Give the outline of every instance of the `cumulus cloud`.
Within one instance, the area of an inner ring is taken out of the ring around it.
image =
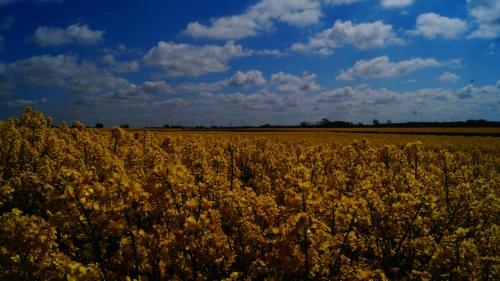
[[[55,56],[47,55],[42,55],[16,61],[5,65],[2,78],[0,80],[0,84],[10,86],[1,88],[2,96],[8,96],[14,94],[20,89],[38,89],[42,88],[57,89],[61,89],[70,96],[84,96],[88,97],[99,96],[110,96],[123,97],[127,92],[131,95],[143,95],[155,92],[152,89],[155,85],[157,90],[159,85],[144,84],[144,89],[131,83],[127,80],[123,78],[115,76],[112,72],[99,67],[94,63],[90,61],[80,61],[77,56],[59,55]],[[168,95],[171,91],[168,88],[164,87],[163,92]]]
[[[175,86],[174,87],[177,92],[188,92],[201,93],[214,92],[229,88],[244,88],[261,87],[258,89],[274,92],[283,95],[293,96],[302,95],[306,93],[313,93],[321,90],[321,86],[316,81],[316,74],[305,72],[301,75],[296,75],[279,71],[270,75],[269,82],[264,76],[262,72],[258,70],[250,70],[245,72],[239,71],[227,79],[210,83],[185,83]]]
[[[229,79],[228,83],[230,86],[241,87],[251,87],[264,84],[267,81],[264,77],[262,72],[257,70],[252,70],[250,71],[244,72],[238,71]]]
[[[201,106],[200,110],[217,110],[227,112],[240,112],[258,111],[268,114],[274,111],[281,111],[296,110],[300,106],[301,110],[308,106],[311,102],[305,97],[316,94],[323,89],[316,83],[316,75],[311,73],[304,72],[301,76],[283,72],[272,73],[268,81],[259,70],[253,70],[245,72],[237,73],[227,79],[210,83],[186,84],[182,84],[174,87],[176,91],[181,92],[185,91],[197,93],[197,97],[195,99],[186,97],[166,100],[164,104],[172,106]],[[257,87],[254,92],[248,93],[243,93],[240,89],[250,89],[250,87]],[[235,88],[241,88],[234,92],[229,92]]]
[[[175,90],[179,93],[196,93],[211,92],[218,91],[228,86],[228,79],[225,80],[208,83],[198,83],[188,82],[180,84],[175,86]]]
[[[261,49],[257,50],[249,50],[249,51],[252,55],[261,56],[267,56],[282,57],[287,55],[287,53],[276,49]]]
[[[77,57],[73,56],[59,55],[55,56],[47,55],[42,55],[20,60],[7,64],[5,68],[5,78],[20,81],[22,82],[24,86],[35,87],[50,85],[61,86],[72,82],[73,80],[78,81],[87,77],[90,78],[96,78],[99,76],[99,72],[96,66],[91,63],[79,63]]]
[[[197,22],[192,22],[188,24],[185,33],[193,37],[202,37],[216,39],[239,39],[259,34],[264,31],[273,30],[273,21],[278,21],[287,23],[291,25],[302,26],[318,22],[321,15],[321,3],[315,0],[311,1],[301,0],[281,1],[283,0],[262,0],[257,3],[246,10],[243,14],[223,17],[211,20],[210,25],[204,25]]]
[[[347,5],[362,1],[364,0],[324,0],[323,2],[327,3],[325,4],[338,5]]]
[[[500,1],[496,0],[467,0],[467,4],[469,13],[477,27],[468,37],[470,39],[488,39],[497,38],[500,34]]]
[[[321,90],[321,86],[316,82],[316,74],[312,73],[305,72],[300,76],[287,73],[283,72],[278,72],[271,75],[271,82],[277,85],[276,91],[280,93],[291,95],[297,95],[309,92],[315,92]]]
[[[38,27],[32,37],[34,43],[39,46],[46,47],[58,46],[68,44],[74,44],[91,45],[98,44],[103,41],[103,37],[106,31],[98,30],[94,30],[90,29],[88,25],[75,24],[69,26],[65,29],[49,27]]]
[[[250,50],[245,50],[242,46],[229,42],[224,45],[212,45],[196,46],[188,44],[179,44],[172,42],[166,42],[160,41],[156,47],[151,48],[143,58],[144,62],[148,65],[160,68],[162,76],[168,77],[189,76],[199,76],[210,73],[219,72],[223,72],[229,69],[228,62],[233,59],[248,56],[252,54]]]
[[[2,104],[8,107],[15,108],[26,108],[24,107],[39,105],[47,103],[47,99],[43,98],[41,99],[36,100],[22,99],[17,99],[9,101],[3,102]]]
[[[357,61],[353,67],[343,71],[337,76],[337,80],[346,81],[352,80],[358,77],[366,79],[367,78],[381,78],[394,77],[407,74],[419,70],[432,67],[438,67],[442,64],[433,58],[421,59],[423,58],[417,58],[395,62],[391,62],[387,56],[381,56],[368,60],[363,60]]]
[[[233,121],[250,120],[256,125],[263,122],[282,120],[291,124],[297,124],[301,121],[316,120],[326,117],[332,120],[361,121],[377,118],[398,121],[424,121],[447,120],[451,118],[475,118],[475,116],[498,116],[500,81],[496,84],[477,87],[470,85],[461,89],[426,88],[413,91],[395,91],[384,88],[373,88],[363,85],[330,89],[311,87],[302,87],[313,91],[298,90],[291,94],[282,91],[281,85],[292,84],[303,84],[303,80],[312,80],[313,74],[294,75],[289,73],[279,72],[272,75],[268,82],[251,92],[238,90],[234,92],[206,91],[202,90],[195,95],[173,96],[162,95],[166,90],[162,90],[155,96],[150,95],[140,96],[139,92],[144,92],[147,84],[127,88],[110,95],[105,94],[86,99],[84,104],[98,105],[107,108],[113,107],[117,110],[126,107],[130,114],[141,112],[146,108],[150,111],[161,114],[161,108],[168,108],[167,112],[177,119],[206,121],[218,119],[217,123]],[[159,88],[172,88],[162,81],[150,82]],[[176,92],[175,85],[172,92]]]
[[[139,69],[139,65],[138,61],[134,60],[126,61],[118,61],[116,60],[114,55],[112,54],[107,54],[101,58],[102,62],[107,65],[110,66],[112,71],[115,72],[120,73],[124,73],[137,72]]]
[[[438,79],[439,81],[446,82],[450,82],[454,83],[458,81],[460,78],[459,76],[453,73],[449,72],[445,72],[439,76]]]
[[[323,92],[315,98],[318,104],[334,104],[338,106],[343,106],[346,108],[366,104],[381,104],[388,105],[398,103],[401,101],[401,95],[397,93],[384,88],[380,89],[372,89],[368,87],[343,87]]]
[[[166,94],[169,95],[174,93],[174,90],[172,86],[168,84],[164,81],[145,81],[140,89],[146,93],[154,95],[162,95]]]
[[[46,55],[29,58],[4,65],[4,74],[0,79],[0,90],[12,87],[16,93],[27,90],[45,88],[63,90],[68,101],[66,112],[96,112],[97,122],[104,112],[110,116],[108,120],[113,120],[113,114],[122,118],[125,109],[132,122],[140,123],[145,114],[158,120],[169,123],[173,120],[211,120],[239,122],[244,119],[256,122],[286,122],[297,125],[300,121],[318,120],[325,117],[332,120],[361,121],[377,118],[397,121],[414,111],[409,120],[421,120],[426,118],[434,120],[449,120],[454,112],[463,118],[474,118],[478,115],[488,119],[498,116],[500,89],[500,80],[496,84],[479,87],[471,85],[455,90],[436,88],[404,92],[381,88],[372,88],[366,85],[328,89],[319,85],[313,73],[294,74],[283,72],[275,72],[268,77],[258,70],[239,71],[220,81],[208,83],[190,84],[192,94],[182,95],[182,87],[188,88],[187,84],[173,85],[161,80],[152,80],[137,84],[116,76],[113,72],[99,66],[95,63],[72,56],[50,56]],[[446,62],[439,63],[433,59],[414,59],[396,62],[378,58],[382,63],[366,66],[366,71],[361,67],[354,67],[350,74],[354,77],[387,77],[409,72],[426,67],[445,66]],[[10,101],[5,96],[0,106],[9,107],[18,107],[41,104],[48,101],[42,99],[24,99],[14,95]],[[369,69],[376,69],[373,73]],[[124,122],[123,118],[117,121]]]
[[[456,114],[460,114],[459,118],[474,118],[479,111],[484,110],[484,105],[494,103],[491,98],[485,100],[473,99],[465,103],[458,98],[454,90],[439,88],[425,88],[412,91],[401,92],[390,90],[383,88],[358,87],[345,87],[327,91],[320,94],[315,101],[318,112],[326,111],[333,112],[340,115],[341,120],[369,120],[373,118],[397,120],[402,122],[407,121],[425,121],[448,120],[451,118],[457,118]],[[493,110],[489,110],[488,114],[495,114]]]
[[[192,82],[185,83],[175,86],[175,90],[182,93],[187,92],[193,92],[198,93],[218,91],[226,87],[247,88],[253,87],[265,84],[267,81],[264,76],[262,72],[258,70],[251,70],[247,71],[237,71],[235,74],[228,78],[223,80],[210,83],[190,83]]]
[[[418,16],[416,23],[416,29],[409,32],[412,35],[421,35],[427,38],[432,39],[438,37],[442,37],[448,39],[453,39],[464,33],[467,29],[467,22],[458,18],[450,18],[434,13],[426,13]]]
[[[498,108],[498,104],[500,101],[500,80],[497,80],[495,85],[487,85],[480,87],[475,86],[471,84],[465,86],[461,88],[456,91],[456,96],[461,99],[467,99],[471,100],[472,99],[479,100],[490,103],[490,105],[497,103],[497,110]]]
[[[410,84],[418,82],[417,81],[417,80],[413,78],[411,79],[409,79],[407,80],[401,82],[405,84]]]
[[[355,24],[350,21],[345,21],[337,20],[332,27],[325,30],[310,38],[308,43],[296,43],[292,45],[292,50],[303,52],[311,52],[320,55],[330,55],[333,53],[333,49],[338,48],[344,45],[349,44],[353,45],[357,48],[363,50],[383,47],[389,44],[398,43],[402,43],[403,41],[395,36],[392,25],[386,24],[382,21],[377,21],[369,23],[365,23]]]
[[[333,89],[327,89],[312,97],[306,96],[299,97],[295,104],[300,104],[308,121],[313,116],[318,116],[317,120],[326,116],[332,120],[362,121],[377,118],[384,120],[388,119],[400,121],[425,121],[448,120],[452,118],[477,118],[477,116],[488,116],[492,118],[498,117],[500,87],[493,84],[475,88],[473,87],[468,90],[471,94],[465,103],[458,95],[459,90],[439,88],[426,88],[413,91],[395,91],[384,88],[372,88],[367,86],[345,87]],[[292,113],[293,108],[289,108]]]
[[[239,114],[243,114],[259,112],[266,112],[290,110],[290,108],[296,109],[298,105],[297,103],[297,99],[292,99],[284,97],[268,91],[261,91],[253,93],[247,95],[240,92],[225,94],[220,93],[216,94],[210,93],[205,93],[199,97],[197,103],[210,107],[216,110],[222,106],[228,112]],[[210,104],[206,104],[208,100]]]
[[[264,76],[262,72],[258,70],[251,70],[246,72],[238,71],[227,79],[210,83],[185,83],[175,86],[174,87],[177,92],[186,92],[203,93],[214,92],[229,88],[245,88],[260,87],[261,90],[277,93],[291,97],[320,91],[321,87],[316,81],[316,74],[305,72],[301,75],[296,75],[279,71],[270,75],[269,82]]]
[[[402,8],[413,5],[414,0],[380,0],[380,4],[383,8],[387,9]]]
[[[458,107],[462,109],[468,114],[462,116],[472,116],[482,105],[492,102],[491,98],[487,103],[474,98],[465,105],[460,100],[453,90],[438,88],[425,88],[414,91],[400,92],[382,88],[373,88],[366,86],[357,86],[323,90],[313,95],[306,95],[286,96],[273,89],[265,89],[249,94],[239,92],[226,94],[220,93],[204,93],[192,99],[186,98],[175,100],[175,104],[180,106],[184,112],[188,107],[199,106],[190,110],[197,113],[202,107],[207,115],[236,120],[248,119],[255,120],[255,113],[259,112],[258,116],[267,116],[263,121],[284,119],[288,120],[289,124],[297,124],[301,121],[316,120],[326,117],[332,120],[361,121],[370,120],[374,118],[389,119],[399,121],[434,120],[448,120]]]
[[[184,33],[192,37],[199,38],[224,39],[235,40],[258,35],[264,32],[273,31],[275,22],[281,22],[300,27],[318,23],[320,19],[323,15],[322,10],[322,5],[342,5],[351,4],[362,0],[290,0],[286,1],[280,0],[261,0],[245,10],[244,13],[236,15],[222,17],[213,19],[207,25],[197,22],[190,22],[185,29]]]

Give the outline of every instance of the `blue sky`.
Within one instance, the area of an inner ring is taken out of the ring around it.
[[[18,115],[23,107],[30,105],[61,121],[81,120],[90,125],[99,122],[109,125],[127,123],[133,126],[160,126],[164,124],[205,125],[252,124],[296,124],[302,121],[316,121],[322,118],[367,123],[376,118],[382,121],[444,121],[474,119],[500,120],[500,0],[494,0],[282,0],[152,1],[0,0],[0,118]]]

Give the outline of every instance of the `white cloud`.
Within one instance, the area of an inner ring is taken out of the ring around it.
[[[497,80],[495,85],[486,85],[481,87],[477,87],[471,84],[465,86],[461,88],[456,91],[456,95],[461,99],[473,99],[485,101],[492,103],[496,102],[498,107],[498,103],[500,103],[500,80]]]
[[[366,78],[379,78],[394,77],[407,74],[422,69],[432,67],[438,67],[442,64],[433,58],[424,59],[420,58],[416,58],[408,60],[405,60],[393,63],[387,56],[380,56],[367,61],[368,60],[361,60],[356,62],[354,66],[347,70],[343,71],[337,76],[337,80],[346,81],[355,79],[355,77]]]
[[[258,86],[265,91],[270,91],[290,96],[294,96],[301,95],[305,93],[313,93],[321,90],[321,88],[316,81],[316,74],[304,72],[301,76],[283,72],[273,73],[268,82],[261,71],[257,70],[250,70],[245,72],[239,71],[227,79],[210,83],[184,83],[174,87],[177,92],[187,92],[202,93],[219,91],[228,88],[249,88]]]
[[[10,101],[3,102],[2,104],[8,107],[16,108],[16,107],[20,108],[24,108],[30,106],[39,105],[47,103],[47,99],[43,98],[42,99],[34,100],[22,99],[18,99]]]
[[[218,91],[222,89],[227,87],[248,88],[265,84],[267,81],[264,77],[263,73],[258,70],[251,70],[244,72],[238,71],[232,76],[228,78],[223,80],[210,83],[185,83],[175,86],[175,90],[182,93],[187,92],[193,92],[198,93]]]
[[[145,63],[150,66],[160,67],[161,71],[161,75],[166,77],[187,76],[199,76],[210,73],[219,72],[223,72],[229,69],[228,62],[233,59],[248,56],[252,54],[250,50],[245,50],[242,46],[229,42],[224,45],[212,45],[196,46],[188,44],[179,44],[171,42],[166,42],[160,41],[156,47],[151,48],[143,58]]]
[[[141,90],[149,94],[155,95],[172,94],[175,92],[174,88],[170,85],[168,84],[164,81],[147,81],[143,83]]]
[[[457,98],[452,90],[440,88],[425,88],[414,91],[402,92],[393,91],[383,88],[376,89],[374,88],[356,86],[358,87],[345,87],[323,92],[317,98],[315,102],[317,105],[317,111],[321,112],[323,111],[332,112],[339,115],[342,120],[369,120],[376,118],[383,120],[412,121],[425,121],[448,120],[457,112],[457,108],[463,109],[464,113],[470,115],[480,107],[476,105],[473,106],[465,105]],[[464,118],[463,114],[460,118]]]
[[[451,68],[455,69],[459,69],[463,67],[464,66],[463,59],[461,58],[456,58],[445,62],[444,64],[445,64]]]
[[[52,85],[60,86],[68,83],[74,78],[80,79],[87,77],[96,77],[99,71],[93,63],[84,63],[80,64],[77,57],[73,56],[60,55],[54,56],[46,55],[42,55],[16,61],[6,65],[5,75],[7,78],[11,78],[23,81],[23,84],[33,87]]]
[[[413,5],[414,0],[380,0],[380,4],[383,8],[387,9],[402,8]]]
[[[454,83],[458,81],[460,78],[459,76],[453,73],[449,72],[444,72],[443,74],[438,77],[438,81],[439,80],[443,82],[450,82]]]
[[[267,114],[274,112],[275,113],[286,111],[295,110],[299,107],[304,105],[305,100],[299,97],[292,98],[279,95],[273,92],[265,91],[260,91],[246,95],[240,92],[228,94],[220,94],[207,93],[200,96],[197,103],[208,109],[217,111],[221,108],[225,108],[226,113],[235,114],[239,118],[243,117],[243,114],[254,114],[257,112],[261,112]],[[207,104],[207,99],[211,103]],[[247,119],[248,115],[244,117]]]
[[[38,27],[33,36],[32,36],[34,43],[40,46],[45,47],[56,46],[68,44],[77,44],[90,45],[97,44],[103,41],[103,37],[106,31],[96,30],[91,30],[88,25],[75,24],[69,26],[65,29],[48,27]]]
[[[321,90],[321,86],[316,82],[316,74],[305,72],[300,76],[282,72],[278,72],[271,75],[271,81],[277,85],[276,90],[277,92],[286,94],[291,95],[297,95],[309,92],[315,92]]]
[[[407,79],[409,80],[402,81],[402,83],[409,84],[416,83],[417,81],[417,80],[413,78],[411,79]]]
[[[42,55],[20,60],[5,65],[4,75],[0,80],[0,84],[4,83],[10,86],[6,89],[2,89],[2,95],[10,95],[15,93],[19,89],[31,88],[35,89],[44,88],[61,88],[67,93],[78,95],[90,95],[107,93],[131,87],[131,84],[126,79],[115,76],[110,72],[105,69],[97,67],[95,63],[88,61],[80,61],[76,56],[60,55],[55,56],[47,55]]]
[[[189,82],[180,84],[175,86],[175,91],[179,92],[180,93],[195,93],[210,92],[217,91],[222,89],[228,85],[228,80],[226,79],[227,80],[218,81],[210,83],[195,83]]]
[[[347,44],[353,44],[356,48],[364,50],[383,47],[389,44],[404,42],[396,36],[391,25],[386,24],[382,21],[377,21],[370,23],[366,23],[354,24],[350,21],[345,21],[337,20],[332,27],[325,30],[310,38],[308,44],[297,43],[292,46],[292,50],[303,52],[311,52],[320,55],[330,55],[333,53],[332,49],[340,47]]]
[[[362,0],[261,0],[249,7],[241,14],[211,19],[209,24],[205,25],[196,21],[188,23],[184,33],[192,37],[199,38],[224,39],[235,40],[258,35],[264,32],[274,31],[274,22],[280,22],[299,27],[318,23],[320,19],[323,15],[322,10],[322,5],[345,5],[357,2]]]
[[[188,24],[185,33],[193,37],[200,37],[216,39],[239,39],[257,35],[265,31],[273,30],[273,21],[278,21],[287,23],[291,25],[300,26],[317,23],[322,14],[321,11],[321,2],[314,0],[291,0],[287,1],[277,0],[262,0],[247,9],[243,14],[212,19],[209,25],[204,25],[197,22],[192,22]]]
[[[174,96],[165,92],[177,92],[177,87],[169,85],[162,81],[147,82],[139,86],[133,85],[110,94],[84,96],[80,105],[93,105],[92,109],[106,110],[106,114],[112,114],[113,110],[127,109],[130,115],[144,116],[146,107],[158,119],[158,114],[167,113],[172,116],[170,120],[166,118],[161,121],[170,123],[174,120],[199,121],[206,125],[208,120],[215,120],[228,126],[230,121],[239,122],[243,120],[258,124],[262,122],[271,122],[275,124],[281,121],[287,124],[297,124],[301,121],[314,121],[326,117],[331,120],[364,121],[374,119],[400,121],[425,121],[448,120],[452,118],[474,119],[478,117],[490,119],[498,118],[500,83],[478,87],[470,85],[461,89],[426,88],[413,91],[400,92],[382,88],[372,88],[366,85],[333,89],[317,89],[313,91],[298,90],[291,92],[283,92],[281,86],[289,84],[300,84],[304,77],[314,77],[314,74],[295,75],[279,72],[272,75],[269,82],[263,84],[253,92],[243,91],[229,92],[207,91],[202,89],[195,95]],[[156,94],[145,88],[161,89]],[[221,81],[208,84],[223,83]]]
[[[137,72],[139,69],[139,64],[136,60],[124,61],[118,61],[116,60],[114,55],[112,54],[107,54],[101,58],[102,62],[111,67],[112,72],[123,73]]]
[[[383,88],[376,89],[366,85],[327,89],[317,83],[315,74],[305,72],[301,74],[278,72],[266,77],[258,70],[236,72],[224,80],[206,83],[173,85],[161,80],[152,80],[137,84],[116,76],[113,72],[92,62],[65,55],[53,56],[46,55],[29,58],[4,65],[4,74],[0,79],[0,92],[11,87],[14,93],[21,93],[27,90],[44,88],[64,91],[65,99],[64,113],[95,114],[98,122],[103,114],[118,122],[140,122],[147,117],[172,124],[173,120],[193,120],[227,122],[251,121],[257,124],[266,122],[286,124],[297,124],[301,121],[315,121],[325,117],[331,120],[364,121],[374,119],[399,121],[434,120],[449,120],[453,118],[473,119],[479,117],[489,119],[498,118],[500,83],[479,87],[471,85],[457,90],[438,88],[401,92]],[[353,77],[390,77],[428,67],[447,66],[446,62],[440,63],[433,59],[414,59],[396,62],[378,58],[381,63],[366,61],[367,67],[353,67],[350,73]],[[44,103],[43,96],[33,100],[21,98],[15,94],[10,101],[4,98],[0,107],[34,105]],[[181,95],[189,88],[194,95]],[[123,120],[123,111],[133,119]]]
[[[382,88],[380,89],[372,89],[368,87],[361,87],[344,87],[324,92],[316,97],[316,101],[319,105],[324,104],[329,105],[334,104],[348,108],[365,105],[382,104],[387,106],[391,104],[396,104],[402,102],[402,97],[399,93]]]
[[[197,101],[192,103],[200,104],[205,109],[211,108],[215,110],[220,110],[220,108],[225,108],[225,112],[234,112],[241,116],[242,113],[259,112],[266,114],[272,114],[280,112],[286,112],[295,111],[296,115],[298,110],[309,110],[312,100],[308,96],[317,94],[322,88],[315,82],[316,74],[304,73],[300,76],[282,72],[278,72],[271,75],[269,83],[265,83],[255,92],[248,94],[240,92],[226,94],[222,93],[200,92]]]
[[[426,13],[418,16],[416,23],[416,29],[409,32],[410,34],[415,35],[421,35],[427,38],[432,39],[439,37],[450,39],[456,38],[467,30],[467,22],[458,18],[450,18],[433,13]]]
[[[262,72],[257,70],[252,70],[250,71],[244,72],[238,71],[229,79],[228,83],[230,86],[241,87],[251,87],[264,84],[267,81],[264,77]]]
[[[288,53],[275,49],[261,49],[259,50],[252,50],[250,51],[252,55],[263,56],[269,56],[280,57],[288,55],[286,54]]]
[[[161,104],[167,104],[171,106],[192,106],[200,105],[200,110],[207,111],[224,109],[225,115],[229,112],[239,112],[237,115],[247,112],[257,111],[267,113],[295,110],[309,106],[311,102],[305,97],[317,94],[322,89],[317,83],[315,74],[305,72],[301,76],[283,72],[279,72],[272,74],[268,82],[259,70],[252,70],[245,72],[238,73],[227,79],[210,83],[188,84],[183,84],[174,87],[177,92],[193,92],[198,94],[196,98],[177,98],[167,100]],[[227,92],[235,87],[248,89],[253,86],[257,88],[255,92],[247,94],[241,92],[229,93],[219,92],[222,91]]]
[[[362,1],[364,0],[324,0],[323,2],[327,3],[325,4],[338,5],[347,5]]]
[[[469,14],[473,18],[475,23],[478,27],[467,37],[470,39],[488,39],[497,38],[500,34],[500,1],[496,0],[467,0]]]

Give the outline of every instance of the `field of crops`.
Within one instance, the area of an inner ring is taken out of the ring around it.
[[[21,118],[0,122],[0,280],[363,280],[500,280],[500,141],[493,137],[434,136],[333,133],[327,131],[301,132],[243,132],[127,131],[117,128],[108,130],[86,129],[79,121],[68,127],[52,128],[52,120],[27,109]]]
[[[183,137],[199,137],[203,138],[210,137],[221,139],[244,138],[261,138],[273,141],[287,141],[295,143],[346,145],[363,140],[366,140],[373,144],[382,145],[403,145],[417,140],[427,147],[473,150],[473,149],[488,150],[500,150],[500,137],[480,136],[482,134],[500,134],[500,128],[424,128],[400,129],[390,129],[382,128],[378,129],[362,130],[322,128],[318,129],[300,129],[296,128],[286,129],[256,129],[194,130],[188,129],[184,130],[156,129],[130,129],[129,132],[136,133],[150,133],[159,136],[168,136],[172,138]],[[434,134],[425,135],[418,134],[425,129],[427,129]],[[446,135],[450,131],[457,135]],[[468,136],[462,134],[480,134],[478,135]],[[403,132],[401,135],[397,132]]]

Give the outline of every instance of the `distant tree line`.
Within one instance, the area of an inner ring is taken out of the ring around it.
[[[301,122],[299,127],[308,127],[315,128],[313,127],[326,128],[362,128],[366,127],[397,128],[402,128],[409,127],[407,128],[424,127],[500,127],[500,122],[496,121],[488,121],[483,119],[475,120],[458,121],[450,122],[415,122],[395,123],[388,119],[385,123],[381,123],[378,119],[373,119],[371,124],[355,123],[343,121],[331,121],[328,119],[324,118],[318,122]]]
[[[317,122],[302,122],[297,126],[289,126],[273,125],[268,123],[258,126],[244,126],[240,127],[226,126],[198,126],[188,127],[177,125],[172,125],[166,124],[161,127],[144,127],[147,129],[205,129],[219,129],[242,128],[298,128],[296,127],[305,128],[371,128],[375,127],[380,128],[405,128],[428,127],[500,127],[500,121],[489,121],[482,119],[476,120],[472,119],[464,121],[442,122],[412,122],[396,123],[388,120],[383,123],[377,119],[373,119],[370,124],[356,123],[344,121],[332,121],[326,118],[324,118]],[[105,128],[104,123],[96,123],[94,128]],[[129,124],[124,123],[117,126],[123,128],[130,128]]]

